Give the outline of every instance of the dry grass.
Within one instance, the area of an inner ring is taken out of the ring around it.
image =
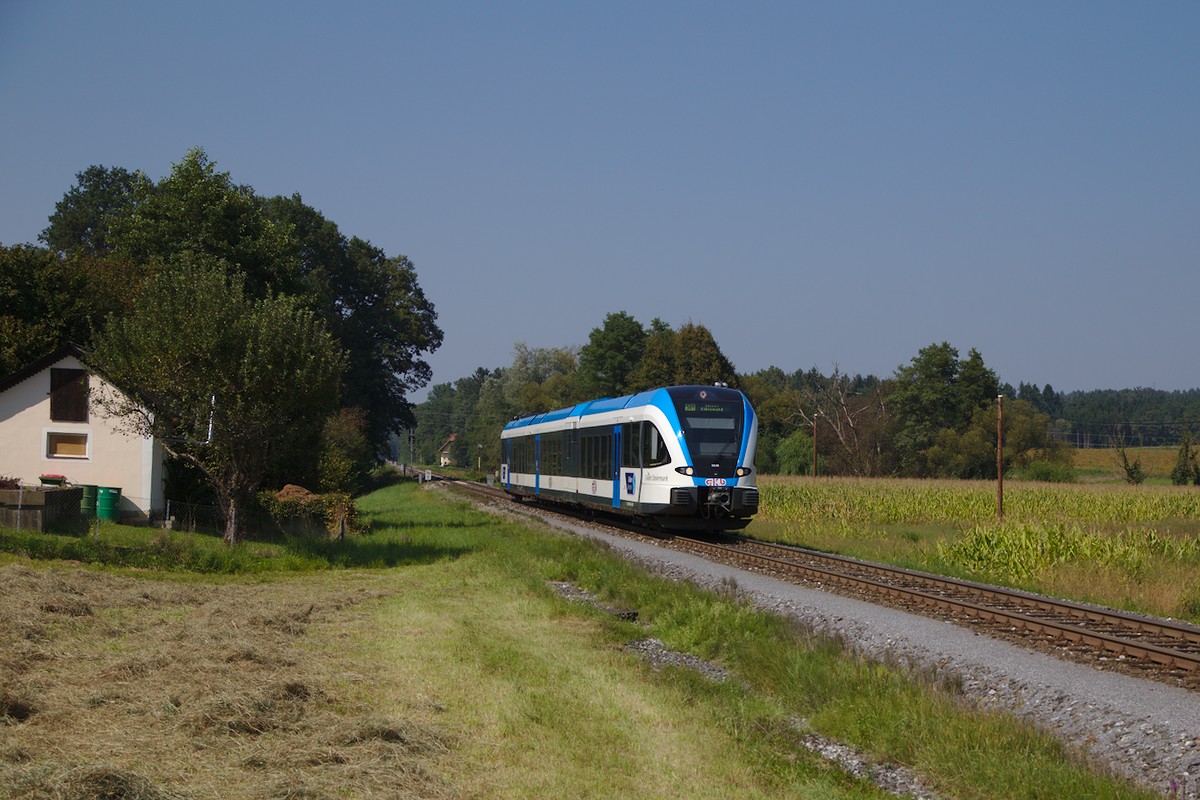
[[[38,569],[11,564],[0,568],[0,797],[39,800],[152,800],[156,798],[220,798],[453,797],[457,792],[439,776],[439,761],[452,751],[453,739],[430,719],[391,718],[369,704],[374,667],[353,661],[336,642],[359,635],[371,619],[362,603],[388,594],[381,581],[370,575],[325,574],[301,580],[243,585],[192,585],[114,576],[77,569]]]
[[[1073,466],[1086,476],[1090,474],[1115,481],[1124,481],[1125,476],[1116,450],[1111,448],[1081,448],[1073,451]],[[1178,448],[1164,447],[1131,447],[1124,450],[1129,462],[1139,461],[1148,478],[1153,479],[1167,479],[1175,465],[1178,454]]]

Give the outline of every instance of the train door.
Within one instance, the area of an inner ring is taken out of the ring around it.
[[[541,435],[539,434],[534,436],[534,465],[534,494],[540,494],[540,474],[541,452]]]
[[[581,472],[580,441],[577,421],[572,420],[565,437],[563,460],[563,474],[572,479],[567,482],[567,487],[570,491],[578,493],[579,489]]]
[[[620,443],[618,448],[619,458],[620,500],[625,503],[639,504],[642,485],[642,475],[640,455],[640,443],[641,423],[628,423],[621,426]]]
[[[623,480],[621,467],[622,459],[622,425],[615,425],[613,429],[613,449],[611,455],[613,468],[612,479],[612,507],[619,509],[621,505]]]
[[[512,439],[505,439],[502,443],[501,483],[507,489],[511,489],[511,482],[509,468],[511,461]]]

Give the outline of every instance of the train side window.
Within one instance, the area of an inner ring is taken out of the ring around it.
[[[642,457],[642,463],[644,467],[654,467],[670,464],[671,458],[665,441],[653,423],[646,421],[642,439],[643,450]]]
[[[626,423],[621,426],[621,441],[622,445],[621,466],[628,467],[640,467],[638,434],[642,423]]]

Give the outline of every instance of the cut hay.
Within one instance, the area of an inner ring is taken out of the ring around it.
[[[97,766],[89,765],[72,768],[61,774],[32,778],[21,789],[21,797],[31,800],[173,800],[179,796],[165,792],[146,779],[132,772],[103,765]]]
[[[0,707],[0,800],[156,800],[160,798],[239,798],[454,797],[458,793],[440,776],[453,773],[444,763],[453,753],[453,737],[420,721],[385,714],[379,704],[377,666],[359,661],[340,642],[347,636],[367,641],[374,614],[363,604],[394,593],[386,578],[323,574],[307,578],[246,584],[196,585],[121,576],[75,568],[36,569],[10,563],[0,571]],[[404,699],[387,692],[397,709],[406,707]]]

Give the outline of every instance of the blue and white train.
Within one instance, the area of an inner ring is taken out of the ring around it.
[[[759,497],[754,466],[758,421],[749,400],[739,391],[719,386],[673,386],[613,399],[598,399],[560,410],[517,419],[506,425],[501,434],[501,485],[511,496],[577,505],[621,514],[667,530],[735,530],[745,527],[757,511]]]

